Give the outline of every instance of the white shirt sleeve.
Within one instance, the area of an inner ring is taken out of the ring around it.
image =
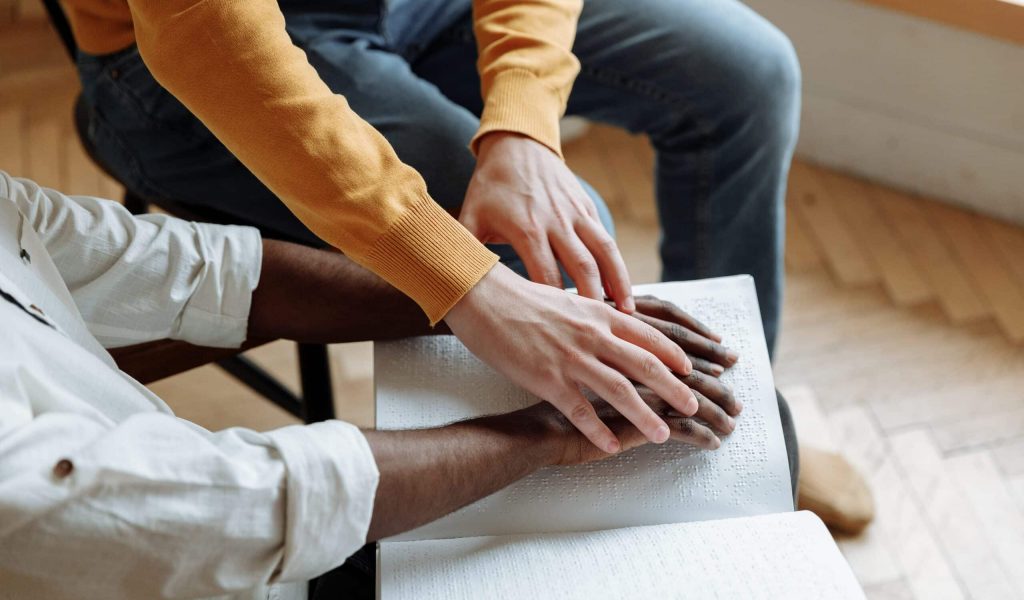
[[[0,427],[0,580],[15,590],[21,586],[41,592],[40,597],[61,597],[69,591],[82,598],[139,598],[212,596],[256,589],[268,583],[306,580],[335,567],[364,543],[379,475],[365,437],[356,427],[337,421],[283,428],[263,434],[239,428],[213,433],[164,413],[137,414],[110,428],[84,415],[50,412],[10,429]]]
[[[9,187],[9,193],[47,248],[91,333],[107,348],[169,338],[207,346],[237,347],[245,340],[252,292],[258,283],[263,249],[258,231],[252,228],[193,223],[163,215],[153,214],[134,216],[116,202],[83,196],[70,197],[31,182],[1,174]]]

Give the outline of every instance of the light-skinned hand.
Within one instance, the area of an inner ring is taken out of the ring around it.
[[[629,275],[616,243],[602,225],[593,201],[563,161],[547,147],[526,136],[504,132],[493,132],[481,139],[475,168],[458,220],[483,243],[510,244],[523,260],[532,281],[561,288],[563,284],[558,262],[562,264],[582,296],[601,301],[607,294],[621,311],[632,312],[634,308]]]
[[[679,379],[691,374],[693,366],[682,349],[653,327],[598,301],[526,280],[498,263],[449,312],[444,321],[472,353],[519,385],[553,405],[597,447],[612,454],[620,450],[620,443],[584,396],[583,389],[592,390],[630,422],[649,440],[658,444],[669,439],[670,431],[664,420],[642,399],[633,382],[647,386],[683,417],[695,414],[699,403],[693,392]]]

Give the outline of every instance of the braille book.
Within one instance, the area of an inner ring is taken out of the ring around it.
[[[378,597],[383,599],[574,598],[863,598],[863,593],[823,524],[810,512],[794,512],[789,470],[769,361],[751,276],[636,286],[636,295],[649,294],[674,302],[724,336],[724,344],[740,353],[741,360],[722,376],[745,406],[735,429],[714,452],[675,443],[647,445],[594,464],[544,469],[430,524],[381,542],[378,557]],[[375,344],[376,424],[379,429],[422,428],[525,407],[539,400],[478,360],[453,336],[433,336]]]

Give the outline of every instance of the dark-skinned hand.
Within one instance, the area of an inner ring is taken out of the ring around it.
[[[721,436],[731,433],[735,427],[735,422],[723,408],[706,400],[702,401],[697,413],[692,417],[683,416],[648,388],[638,385],[637,390],[645,403],[670,427],[670,437],[668,443],[678,442],[707,450],[715,450],[721,446]],[[508,416],[516,418],[526,417],[540,422],[547,436],[546,440],[557,446],[555,465],[575,465],[604,459],[612,455],[590,443],[563,415],[545,403],[539,403]],[[612,406],[596,397],[592,392],[587,392],[587,397],[599,417],[614,433],[621,443],[621,450],[625,451],[647,444],[648,440]]]
[[[734,397],[731,388],[720,380],[719,376],[738,361],[738,354],[721,344],[722,338],[699,320],[672,303],[650,295],[636,297],[636,311],[631,315],[652,326],[678,345],[686,352],[695,368],[687,377],[679,377],[694,393],[698,401],[698,412],[695,416],[710,424],[723,423],[723,416],[736,417],[742,409],[742,403]]]
[[[636,309],[633,316],[657,329],[682,348],[691,360],[695,369],[712,376],[717,377],[739,360],[738,354],[721,344],[722,338],[703,323],[671,302],[649,295],[635,297]]]

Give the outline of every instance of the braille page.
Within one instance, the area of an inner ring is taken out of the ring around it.
[[[545,598],[578,599],[613,598],[859,600],[865,598],[849,567],[820,520],[807,511],[726,520],[618,529],[593,532],[505,536],[381,543],[379,599],[386,600],[410,598],[455,600]]]
[[[752,280],[748,275],[718,279],[637,286],[636,294],[650,293],[677,304],[707,323],[724,337],[724,343],[740,352],[740,362],[722,376],[745,406],[734,431],[717,451],[705,451],[677,443],[644,446],[604,461],[581,466],[545,469],[450,515],[396,539],[425,539],[523,533],[579,531],[746,516],[793,510],[788,466],[773,383]],[[476,416],[505,412],[539,401],[479,361],[453,336],[436,336],[376,344],[375,353],[377,424],[380,429],[423,428]]]

